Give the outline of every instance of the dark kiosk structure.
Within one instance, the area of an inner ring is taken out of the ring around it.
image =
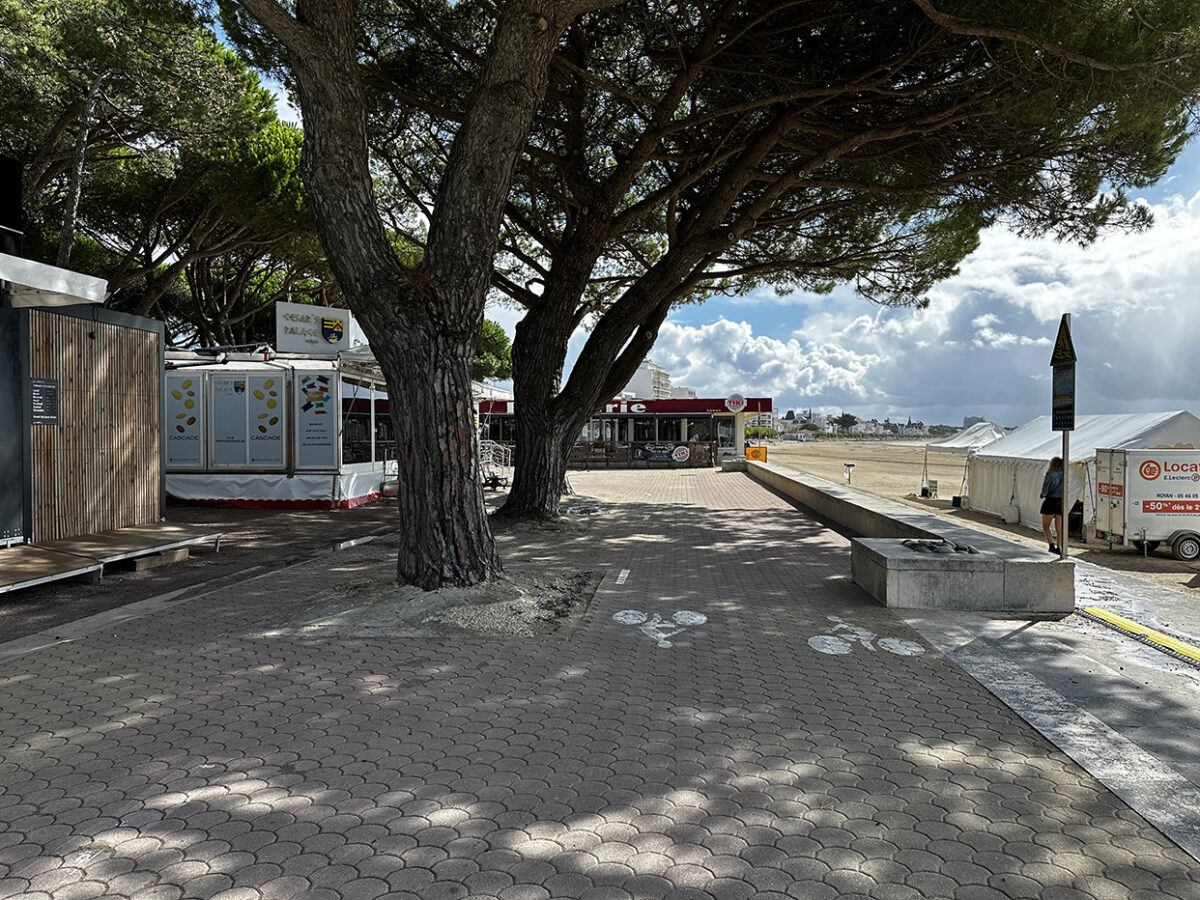
[[[37,543],[159,522],[164,514],[161,413],[162,323],[93,306],[0,308],[0,470],[3,474],[3,489],[0,493],[0,544]]]

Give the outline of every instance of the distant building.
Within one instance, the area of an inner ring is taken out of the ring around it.
[[[624,388],[624,392],[631,392],[634,397],[640,399],[671,399],[672,395],[669,375],[666,369],[646,358]]]
[[[748,416],[745,423],[746,427],[756,427],[767,428],[778,431],[779,422],[773,413],[759,413],[758,415]]]
[[[983,422],[987,420],[983,417],[975,416],[971,416],[963,418],[963,427],[965,429]]]
[[[851,434],[868,435],[878,435],[884,433],[885,429],[882,424],[876,421],[869,421],[859,420],[856,424],[850,427],[849,431]]]
[[[697,395],[695,390],[690,387],[670,387],[670,399],[696,399]]]

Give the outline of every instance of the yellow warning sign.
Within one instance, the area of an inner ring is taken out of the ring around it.
[[[1077,362],[1077,358],[1071,337],[1068,314],[1063,314],[1050,363],[1052,367],[1072,365]]]

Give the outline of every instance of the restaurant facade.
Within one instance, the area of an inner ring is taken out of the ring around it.
[[[743,456],[746,419],[772,412],[772,398],[746,397],[736,393],[724,398],[621,399],[606,404],[583,428],[570,457],[570,466],[578,468],[702,467],[716,465],[721,459]],[[480,403],[481,436],[485,439],[511,445],[515,444],[515,401],[496,400]]]

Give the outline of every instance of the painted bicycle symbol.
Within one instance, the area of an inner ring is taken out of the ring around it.
[[[707,620],[707,615],[687,610],[675,611],[668,620],[664,620],[658,613],[651,617],[639,610],[626,609],[613,614],[612,619],[621,625],[637,626],[640,631],[655,641],[659,648],[668,648],[674,645],[668,639],[692,627],[703,625]]]
[[[809,638],[807,643],[818,652],[834,655],[845,655],[851,653],[856,643],[873,652],[878,648],[897,655],[910,656],[922,654],[925,649],[920,643],[892,637],[878,638],[876,634],[864,628],[852,624],[837,616],[831,615],[826,618],[835,623],[831,634],[816,635]]]

